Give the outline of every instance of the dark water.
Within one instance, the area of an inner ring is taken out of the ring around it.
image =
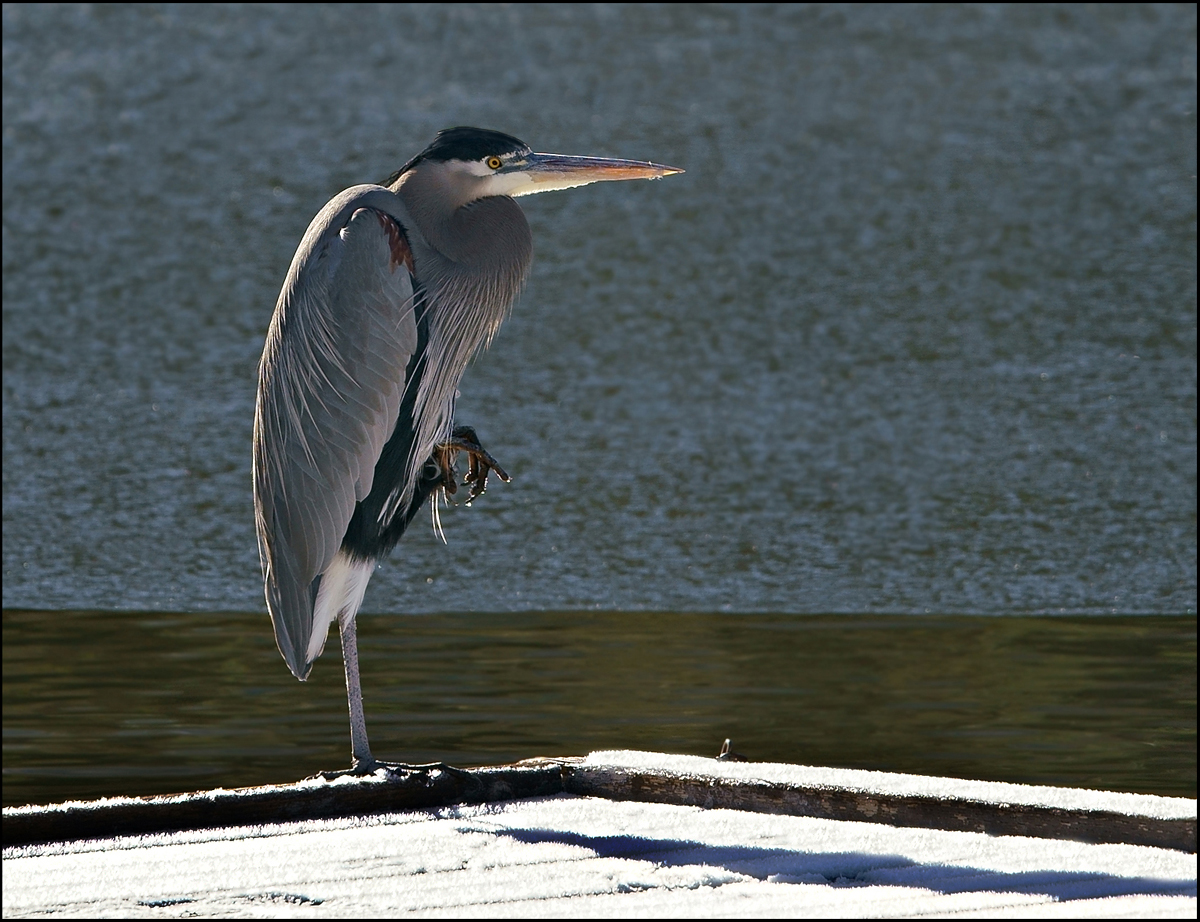
[[[529,288],[495,343],[465,376],[459,410],[515,478],[474,506],[445,513],[448,547],[419,525],[375,576],[364,603],[371,631],[420,634],[439,657],[456,648],[437,624],[474,624],[474,611],[517,632],[511,670],[558,699],[547,708],[593,707],[603,740],[529,731],[471,698],[509,749],[428,734],[411,748],[465,760],[618,744],[709,751],[727,734],[757,755],[864,765],[872,734],[829,733],[818,756],[705,720],[679,731],[619,722],[629,693],[602,683],[586,697],[537,670],[595,642],[535,627],[548,611],[636,638],[647,625],[693,624],[678,611],[726,612],[734,634],[763,617],[828,613],[936,615],[1195,615],[1196,605],[1196,13],[1194,5],[1006,6],[638,5],[132,6],[101,4],[3,7],[3,607],[76,624],[72,611],[146,612],[93,620],[135,633],[109,642],[173,664],[183,635],[222,637],[234,611],[239,641],[269,647],[250,505],[250,437],[257,358],[280,282],[309,218],[340,188],[385,177],[444,126],[473,123],[513,132],[540,150],[653,159],[688,170],[658,183],[609,184],[524,199],[537,247]],[[171,696],[201,710],[240,659],[188,650],[210,660],[208,693],[185,692],[169,669],[153,687],[94,686],[120,730],[94,776],[106,780],[122,745],[161,749],[172,711],[143,712],[139,695]],[[206,731],[170,737],[183,779],[216,779],[232,751],[203,748],[235,727],[264,754],[279,752],[276,726],[239,704],[194,717]],[[832,679],[805,685],[811,664],[738,699],[741,715],[840,713]],[[1050,672],[1027,682],[1067,682],[1122,728],[1127,697],[1085,674],[1089,658],[1034,660]],[[336,654],[327,655],[307,719],[329,723],[304,771],[341,753]],[[16,762],[9,707],[54,710],[38,684],[9,689],[6,673],[5,768]],[[251,673],[280,687],[279,714],[315,690],[294,688],[281,661],[264,654]],[[1119,750],[1082,746],[1065,718],[1044,745],[1107,766]],[[1030,779],[1041,769],[1001,746],[980,761]],[[1036,628],[930,620],[934,636]],[[887,714],[898,740],[930,713],[898,702]],[[85,647],[37,665],[35,647],[20,646],[34,671],[92,655]],[[470,688],[476,677],[439,667],[443,686]],[[987,725],[951,708],[944,731]],[[247,760],[258,778],[280,776],[265,754]],[[411,755],[401,723],[385,750]],[[392,624],[385,615],[461,613]],[[946,689],[982,677],[949,669]],[[123,659],[114,683],[138,676]],[[996,777],[967,758],[960,770]],[[1130,654],[1129,670],[1158,668]]]
[[[374,750],[381,757],[488,765],[536,755],[573,755],[607,747],[716,755],[725,736],[752,759],[1196,796],[1196,619],[1155,617],[1059,618],[944,616],[833,616],[540,612],[359,619],[367,714]],[[350,761],[341,664],[333,642],[306,685],[285,674],[261,616],[6,611],[4,615],[4,803],[10,804],[287,781]]]

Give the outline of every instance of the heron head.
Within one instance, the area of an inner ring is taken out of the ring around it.
[[[649,162],[533,152],[527,144],[511,135],[488,129],[460,127],[441,131],[430,145],[394,175],[387,184],[394,189],[411,173],[435,174],[460,205],[491,196],[519,196],[580,186],[596,182],[635,179],[658,179],[684,170]]]

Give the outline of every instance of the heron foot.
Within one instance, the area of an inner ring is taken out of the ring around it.
[[[369,763],[363,762],[357,762],[349,769],[319,771],[303,780],[307,781],[319,779],[331,781],[344,777],[365,777],[372,774],[381,767],[380,763],[373,761]]]
[[[443,474],[441,488],[447,497],[457,493],[458,485],[455,478],[455,465],[459,451],[465,453],[470,457],[468,470],[462,485],[471,487],[466,502],[467,506],[486,491],[489,474],[493,472],[504,482],[510,482],[511,478],[480,443],[474,428],[467,426],[459,426],[452,431],[450,439],[435,448],[435,459]]]

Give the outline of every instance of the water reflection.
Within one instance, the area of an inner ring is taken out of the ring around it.
[[[367,716],[374,748],[381,757],[482,764],[619,747],[714,755],[727,735],[750,758],[1192,796],[1196,793],[1195,618],[1098,618],[852,617],[565,612],[360,618]],[[4,804],[286,781],[348,762],[348,733],[340,661],[333,643],[306,685],[292,680],[275,650],[265,615],[108,614],[8,611],[4,613]]]

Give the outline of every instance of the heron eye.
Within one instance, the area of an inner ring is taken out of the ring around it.
[[[502,162],[500,158],[493,156],[486,159],[486,164],[490,169],[497,170],[502,166]]]

